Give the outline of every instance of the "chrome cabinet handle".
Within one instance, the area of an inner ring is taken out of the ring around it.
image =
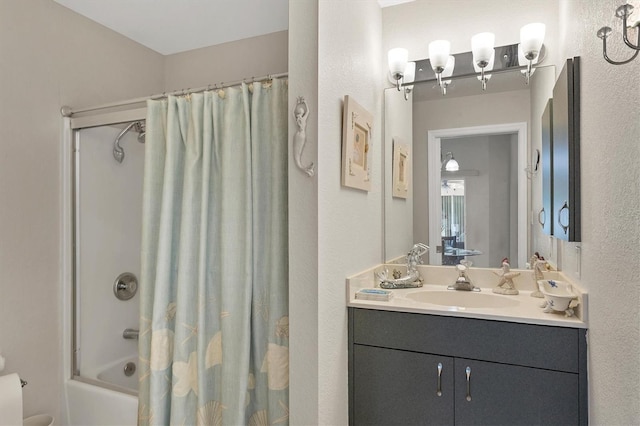
[[[569,209],[568,202],[565,200],[562,206],[558,211],[558,223],[562,228],[565,234],[567,234],[567,231],[569,227],[569,226],[568,222],[567,225],[564,225],[561,220],[561,214],[562,210],[566,209],[568,210]]]
[[[538,222],[543,228],[546,222],[546,215],[545,208],[543,207],[538,214]],[[542,216],[542,220],[541,218]]]
[[[438,375],[437,380],[437,388],[436,395],[439,397],[443,396],[442,395],[441,380],[441,376],[443,367],[442,363],[438,363],[437,368]]]
[[[468,365],[465,370],[466,376],[467,386],[466,399],[467,401],[471,401],[472,400],[470,390],[470,381],[471,369]]]

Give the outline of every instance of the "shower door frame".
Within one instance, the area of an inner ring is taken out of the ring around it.
[[[79,316],[77,312],[77,299],[78,273],[77,254],[80,249],[78,239],[78,222],[79,196],[77,189],[79,184],[79,153],[78,149],[80,130],[89,128],[119,124],[135,121],[146,120],[147,106],[123,110],[88,114],[78,117],[63,117],[61,142],[62,174],[62,210],[61,214],[63,219],[62,230],[62,302],[63,310],[62,314],[63,334],[63,372],[65,380],[75,380],[117,391],[127,393],[119,387],[80,376],[77,366],[77,350],[79,342]]]

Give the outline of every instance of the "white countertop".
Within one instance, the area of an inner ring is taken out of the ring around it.
[[[394,297],[389,301],[375,301],[356,299],[354,294],[359,290],[365,288],[378,288],[374,273],[386,267],[390,271],[395,268],[405,271],[404,267],[397,265],[380,265],[348,278],[347,279],[347,306],[359,308],[472,318],[504,321],[521,323],[578,328],[587,328],[587,320],[588,294],[572,282],[574,289],[579,295],[580,304],[575,310],[575,316],[568,317],[562,312],[545,313],[540,306],[544,299],[530,296],[534,288],[533,272],[529,270],[516,270],[522,274],[513,281],[519,290],[519,295],[504,295],[492,293],[492,288],[497,282],[498,277],[492,273],[499,269],[481,268],[471,268],[469,274],[475,285],[481,287],[481,292],[476,294],[488,294],[500,298],[508,298],[517,302],[508,306],[496,308],[479,308],[448,306],[415,301],[406,296],[417,291],[447,291],[447,286],[455,281],[457,274],[454,268],[437,266],[418,266],[425,283],[421,288],[391,290]],[[545,279],[555,279],[569,281],[561,272],[545,272]]]

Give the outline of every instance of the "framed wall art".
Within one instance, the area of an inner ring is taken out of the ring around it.
[[[371,171],[372,145],[371,140],[373,120],[373,115],[347,95],[344,99],[343,120],[342,163],[341,185],[367,191],[371,190]]]
[[[393,178],[392,187],[392,196],[407,199],[409,191],[410,161],[409,148],[407,144],[401,142],[399,138],[395,137],[393,139],[393,167],[392,174]]]

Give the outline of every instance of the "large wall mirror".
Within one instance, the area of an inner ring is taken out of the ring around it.
[[[494,75],[484,91],[475,77],[452,81],[445,96],[431,83],[416,84],[408,100],[394,88],[385,89],[385,134],[384,261],[390,261],[402,257],[414,242],[426,242],[431,246],[429,264],[454,264],[465,258],[478,267],[499,267],[503,258],[508,257],[512,267],[524,268],[533,246],[532,202],[539,178],[536,168],[540,146],[541,112],[551,96],[555,78],[555,66],[538,66],[527,85],[520,70]],[[410,170],[409,189],[407,198],[393,196],[393,157],[397,146],[409,145]],[[453,157],[458,163],[458,171],[446,171],[447,163]]]

